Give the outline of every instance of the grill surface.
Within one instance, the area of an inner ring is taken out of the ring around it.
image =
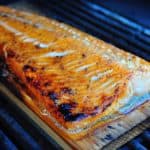
[[[12,6],[24,8],[27,5],[30,9],[34,8],[43,14],[76,27],[95,36],[131,52],[148,60],[150,60],[150,30],[148,26],[144,26],[137,22],[132,20],[128,19],[121,14],[116,13],[109,8],[110,5],[104,4],[106,5],[101,5],[101,2],[97,0],[77,0],[73,1],[67,0],[50,0],[52,1],[44,0],[46,1],[38,0],[32,0],[28,3],[21,2],[16,0],[11,0],[7,1],[0,1],[6,4],[10,4],[10,2],[17,2]],[[25,116],[21,115],[21,113],[9,104],[7,99],[1,97],[0,106],[0,149],[14,149],[12,150],[21,149],[38,149],[42,149],[46,148],[53,149],[60,149],[57,144],[53,141],[46,138],[46,136],[28,121]],[[133,140],[129,142],[124,146],[118,150],[129,150],[133,149],[138,150],[146,150],[150,149],[150,128],[140,135]]]
[[[12,149],[20,149],[27,150],[25,149],[39,150],[46,149],[50,147],[52,149],[61,149],[58,144],[49,137],[40,129],[30,120],[28,118],[25,114],[20,111],[20,109],[17,109],[15,105],[9,101],[5,96],[4,98],[2,94],[1,96],[0,103],[0,149]]]
[[[150,139],[150,129],[149,129],[145,131],[140,135],[131,141],[129,142],[124,146],[118,149],[121,150],[133,150],[131,149],[140,150],[149,150],[150,148],[150,143],[149,145]]]

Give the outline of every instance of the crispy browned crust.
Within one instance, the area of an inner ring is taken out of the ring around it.
[[[16,10],[4,7],[0,7],[0,56],[4,58],[9,70],[11,74],[15,75],[19,82],[15,82],[16,86],[22,94],[26,103],[32,109],[45,121],[59,132],[63,131],[64,135],[68,135],[73,138],[78,138],[78,139],[87,134],[87,132],[107,123],[112,120],[109,116],[115,113],[115,119],[119,117],[118,109],[125,104],[124,99],[130,99],[133,95],[142,94],[150,91],[149,85],[150,85],[149,77],[150,71],[150,63],[143,60],[129,53],[122,51],[115,47],[97,39],[67,25],[65,25],[56,21],[28,13],[16,11]],[[141,80],[141,86],[145,86],[147,87],[145,91],[138,91],[135,86],[139,86],[136,82],[137,79]],[[144,83],[144,79],[147,79],[148,83]],[[21,88],[23,84],[25,88]],[[110,118],[108,119],[101,119],[103,118]]]

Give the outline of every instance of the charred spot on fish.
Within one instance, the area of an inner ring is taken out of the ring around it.
[[[49,81],[47,82],[46,83],[45,81],[44,86],[47,87],[51,85],[51,82]]]
[[[24,65],[23,67],[23,71],[26,71],[30,69],[30,66],[28,65]]]
[[[29,83],[33,81],[35,79],[32,77],[26,77],[27,82],[29,82]]]
[[[62,103],[64,104],[60,104],[58,108],[60,112],[64,115],[70,114],[70,112],[72,109],[72,108],[76,107],[76,103]]]
[[[29,71],[36,72],[37,69],[36,68],[29,65],[25,65],[24,64],[23,69],[24,72]]]
[[[45,68],[44,65],[42,68],[41,66],[41,70],[43,70],[44,72]]]
[[[79,121],[84,119],[88,117],[88,115],[83,113],[71,114],[72,113],[69,114],[64,117],[65,121],[73,121],[71,122],[75,121]]]
[[[49,98],[55,102],[57,99],[58,101],[58,94],[53,91],[50,91],[48,94]]]
[[[93,112],[89,114],[92,116],[93,116],[97,115],[100,109],[99,106],[95,106]]]
[[[61,113],[65,116],[70,114],[71,112],[70,113],[71,108],[72,108],[70,104],[63,104],[59,105],[59,108],[58,108]]]
[[[14,52],[15,51],[10,50],[7,52],[7,56],[10,57],[14,57],[18,55]]]
[[[85,58],[86,56],[86,54],[84,52],[82,55],[82,58]]]
[[[62,93],[67,94],[71,94],[69,95],[74,94],[73,90],[72,89],[68,87],[65,87],[61,89]]]
[[[39,80],[34,80],[32,83],[33,86],[38,89],[40,88],[40,84]]]

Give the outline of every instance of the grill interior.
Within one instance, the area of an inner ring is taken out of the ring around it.
[[[140,150],[146,150],[150,149],[150,143],[149,145],[150,139],[150,128],[148,129],[141,134],[131,141],[129,142],[125,145],[118,149],[121,150],[133,150],[131,149]]]
[[[8,100],[8,98],[2,96],[1,94],[0,109],[0,149],[8,150],[25,149],[34,149],[38,150],[45,149],[48,147],[50,147],[53,149],[61,149],[59,145],[53,140],[49,137],[41,130],[40,130],[36,124],[32,124],[34,123],[23,113],[12,103]]]
[[[150,61],[150,28],[143,24],[143,25],[136,20],[128,19],[128,17],[120,13],[116,13],[113,8],[112,10],[109,5],[105,5],[101,2],[97,0],[77,0],[73,1],[69,0],[44,0],[29,0],[25,2],[24,1],[10,0],[6,1],[2,0],[1,3],[11,5],[14,7],[23,8],[27,6],[29,10],[30,9],[34,8],[36,12],[39,12],[47,16],[69,24],[95,36],[115,45],[139,56],[149,61]],[[8,99],[1,96],[0,107],[0,149],[25,149],[30,147],[32,149],[42,149],[48,147],[52,149],[61,149],[57,144],[57,143],[48,137],[35,125],[31,123],[27,116],[23,114],[13,105],[9,103]],[[130,149],[145,150],[150,149],[150,145],[148,144],[150,141],[150,129],[147,129],[140,135],[123,146],[118,150],[132,150]]]

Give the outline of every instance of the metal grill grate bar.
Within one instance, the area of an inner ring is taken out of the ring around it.
[[[149,129],[145,130],[142,134],[138,136],[133,140],[129,142],[124,146],[118,149],[121,150],[133,150],[131,149],[138,150],[146,150],[150,149],[150,143],[149,145],[150,139],[150,130]]]
[[[14,142],[13,143],[17,145],[17,147],[22,147],[22,145],[29,147],[31,147],[33,149],[37,149],[37,150],[41,148],[39,146],[32,137],[19,125],[15,119],[11,117],[5,109],[6,108],[0,108],[0,128],[4,130],[3,131],[12,139],[10,140]],[[12,133],[14,134],[11,134]]]
[[[7,135],[1,130],[0,131],[0,149],[6,149],[17,150],[17,148],[15,144],[13,143],[11,139],[9,139]]]

